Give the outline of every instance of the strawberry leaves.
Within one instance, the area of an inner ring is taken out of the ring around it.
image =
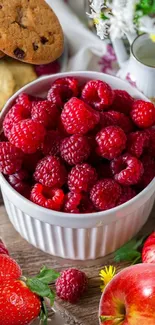
[[[44,301],[43,298],[47,297],[50,301],[51,307],[54,303],[55,295],[55,293],[50,289],[49,284],[57,279],[60,275],[61,274],[55,271],[56,270],[49,269],[44,266],[40,271],[40,273],[36,276],[35,277],[26,279],[26,284],[32,292],[36,294],[40,297],[41,297],[42,306],[40,314],[40,318],[42,321],[44,325],[47,325],[47,319],[48,315],[46,306]]]
[[[141,254],[140,249],[143,244],[143,243],[148,235],[147,235],[138,240],[134,239],[133,239],[126,244],[115,252],[114,260],[118,263],[122,261],[129,261],[134,262],[131,264],[134,264],[141,261]]]

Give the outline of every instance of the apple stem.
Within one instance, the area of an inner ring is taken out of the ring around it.
[[[100,319],[102,323],[106,321],[110,321],[113,320],[114,322],[114,324],[120,324],[120,321],[121,323],[124,319],[124,315],[120,315],[119,317],[115,316],[100,316]]]

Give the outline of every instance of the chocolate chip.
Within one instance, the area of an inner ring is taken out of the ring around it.
[[[37,51],[38,49],[38,45],[34,43],[33,42],[33,47],[34,51]]]
[[[17,47],[14,51],[14,55],[19,59],[24,59],[25,55],[25,52],[21,49]]]
[[[46,44],[48,41],[49,40],[45,37],[43,36],[39,39],[41,39],[41,43],[44,44]]]
[[[0,9],[4,8],[2,7],[4,6],[0,5]]]

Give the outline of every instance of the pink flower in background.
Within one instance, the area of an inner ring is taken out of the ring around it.
[[[136,83],[133,79],[130,73],[128,73],[126,77],[126,79],[133,87],[137,87]]]
[[[114,50],[112,46],[108,44],[107,46],[107,50],[106,54],[102,57],[98,63],[99,63],[101,70],[101,72],[107,73],[108,74],[115,75],[118,70],[117,60]]]

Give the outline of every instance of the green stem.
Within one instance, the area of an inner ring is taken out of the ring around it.
[[[119,317],[115,316],[100,316],[100,319],[102,323],[108,321],[114,321],[114,324],[120,324],[120,321],[121,323],[124,319],[124,315],[120,315]]]

